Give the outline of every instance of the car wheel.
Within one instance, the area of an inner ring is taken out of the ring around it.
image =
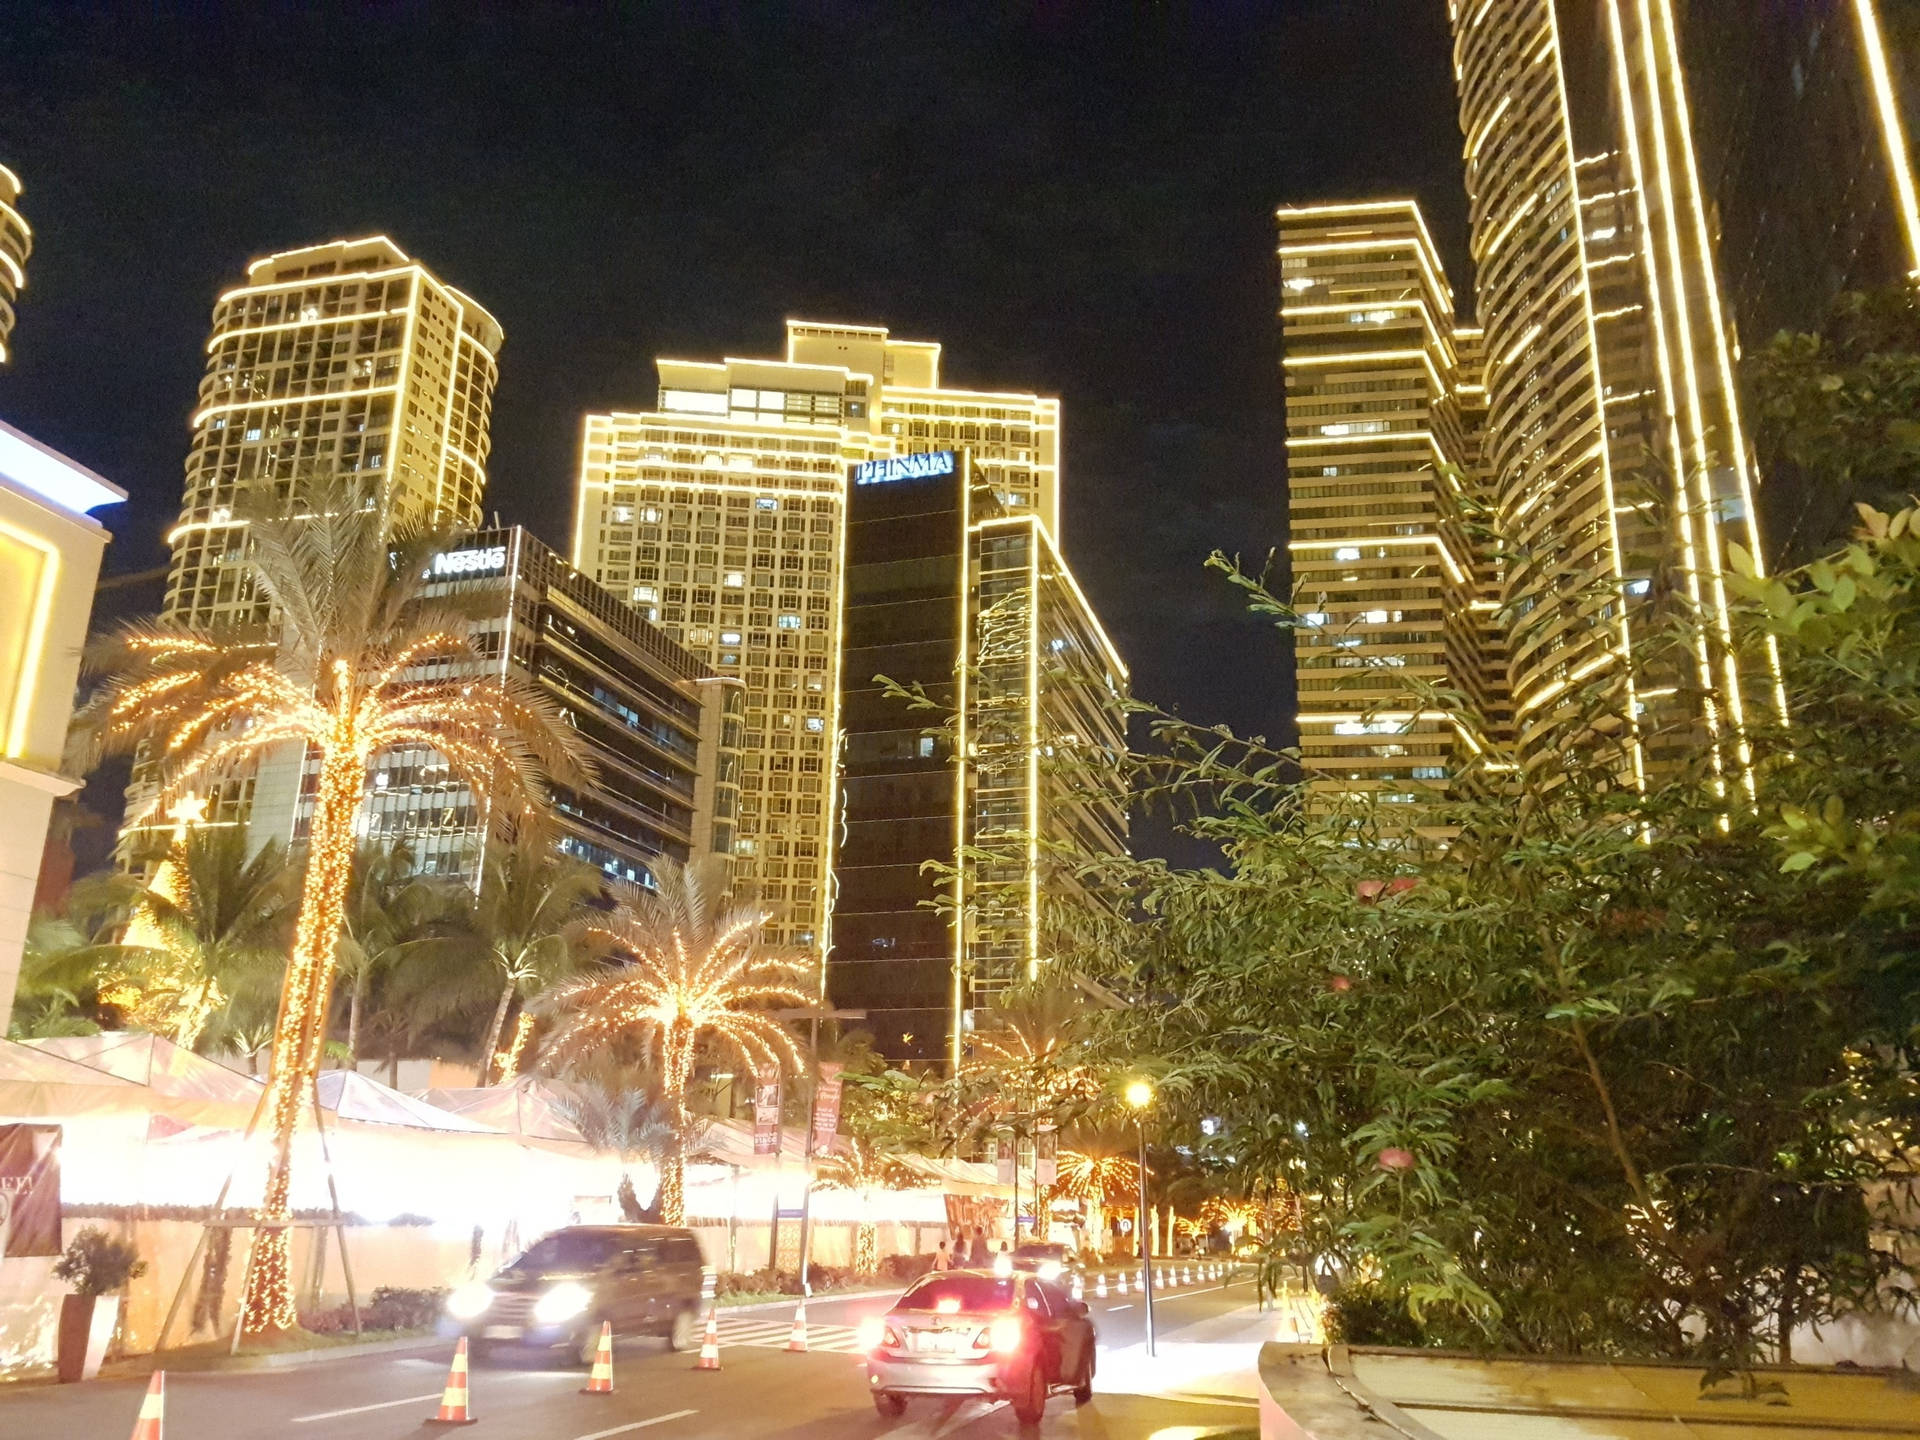
[[[1043,1417],[1049,1391],[1042,1364],[1037,1361],[1027,1371],[1023,1388],[1012,1398],[1012,1408],[1018,1420],[1025,1425],[1037,1425]]]
[[[1072,1390],[1073,1399],[1076,1405],[1084,1405],[1092,1399],[1096,1360],[1094,1348],[1090,1342],[1087,1346],[1082,1372]]]
[[[694,1310],[686,1307],[675,1314],[668,1337],[669,1348],[680,1353],[694,1348],[699,1342],[698,1327]]]
[[[904,1396],[892,1392],[882,1391],[875,1391],[872,1396],[876,1411],[883,1417],[896,1418],[904,1414],[907,1402]]]

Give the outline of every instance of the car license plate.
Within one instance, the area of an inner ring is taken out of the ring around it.
[[[952,1353],[955,1348],[955,1336],[953,1332],[943,1331],[922,1331],[918,1337],[918,1349],[925,1353]]]
[[[482,1333],[482,1338],[492,1340],[516,1340],[522,1337],[521,1327],[501,1325],[485,1327]]]

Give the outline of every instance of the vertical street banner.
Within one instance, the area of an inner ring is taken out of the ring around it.
[[[1058,1132],[1050,1126],[1043,1126],[1036,1131],[1034,1139],[1034,1181],[1037,1188],[1052,1187],[1057,1181],[1057,1146]]]
[[[781,1073],[778,1065],[761,1067],[757,1072],[754,1096],[754,1155],[779,1155],[781,1147]]]
[[[0,1124],[0,1257],[55,1256],[62,1254],[59,1156],[62,1132],[59,1125]]]
[[[820,1064],[812,1117],[812,1151],[816,1154],[830,1154],[837,1130],[843,1082],[842,1077],[843,1065],[832,1061]]]

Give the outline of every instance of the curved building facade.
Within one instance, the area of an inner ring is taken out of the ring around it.
[[[23,188],[17,176],[4,165],[0,165],[0,364],[10,360],[16,306],[19,294],[26,286],[26,263],[32,249],[32,232],[19,207],[19,199]]]

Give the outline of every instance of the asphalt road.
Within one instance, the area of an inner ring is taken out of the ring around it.
[[[630,1340],[616,1345],[614,1395],[583,1396],[584,1372],[537,1356],[490,1358],[473,1370],[470,1395],[475,1424],[462,1430],[424,1425],[438,1404],[451,1346],[437,1342],[415,1351],[356,1356],[275,1371],[168,1374],[166,1440],[408,1440],[447,1433],[517,1440],[760,1440],[994,1440],[1023,1434],[1009,1408],[980,1402],[916,1401],[901,1419],[881,1419],[872,1408],[850,1334],[859,1317],[887,1309],[888,1298],[820,1302],[809,1307],[809,1354],[788,1354],[783,1349],[791,1316],[785,1311],[722,1314],[721,1371],[695,1372],[692,1355],[672,1354],[657,1340]],[[1183,1440],[1255,1426],[1254,1410],[1244,1405],[1140,1395],[1138,1356],[1144,1328],[1141,1296],[1090,1298],[1103,1361],[1094,1401],[1079,1408],[1064,1394],[1053,1399],[1036,1434],[1042,1440]],[[124,1440],[131,1432],[146,1382],[130,1378],[67,1386],[0,1386],[0,1436],[5,1440]],[[1202,1285],[1156,1298],[1157,1332],[1177,1343],[1182,1329],[1207,1321],[1209,1333],[1252,1296],[1245,1282],[1226,1290]]]

